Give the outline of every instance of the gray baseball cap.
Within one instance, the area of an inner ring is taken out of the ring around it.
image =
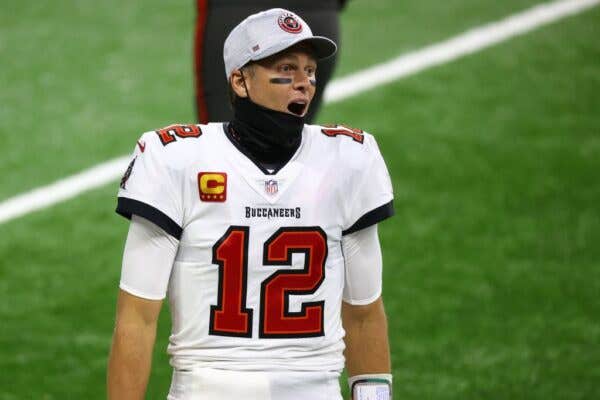
[[[223,55],[227,80],[233,71],[240,68],[249,62],[266,58],[301,42],[306,42],[311,44],[315,50],[317,59],[322,59],[332,56],[337,50],[336,44],[331,40],[325,37],[313,35],[311,29],[305,21],[293,12],[279,8],[273,8],[249,16],[232,30],[225,41]]]

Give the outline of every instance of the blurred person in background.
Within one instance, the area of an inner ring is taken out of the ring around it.
[[[204,124],[213,121],[230,121],[234,113],[228,101],[227,82],[221,78],[224,67],[222,55],[224,41],[228,33],[240,22],[249,15],[268,8],[281,7],[297,13],[302,16],[311,28],[314,34],[330,38],[339,45],[339,15],[347,0],[230,0],[196,0],[197,13],[194,46],[195,96],[197,121]],[[333,74],[337,58],[337,54],[325,60],[319,60],[318,65],[319,74],[316,93],[306,117],[307,124],[313,122],[321,105],[324,89]]]

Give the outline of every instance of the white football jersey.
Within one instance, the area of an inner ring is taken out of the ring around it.
[[[289,162],[278,171],[269,171],[255,163],[229,139],[221,122],[205,125],[176,125],[143,134],[138,142],[130,165],[121,182],[117,211],[124,216],[139,215],[153,222],[180,240],[167,291],[172,319],[172,328],[168,349],[173,367],[180,369],[200,367],[240,370],[342,371],[343,366],[343,331],[340,314],[344,280],[344,259],[341,249],[342,236],[374,224],[393,214],[391,181],[375,140],[370,134],[341,126],[329,127],[305,125],[300,147]]]

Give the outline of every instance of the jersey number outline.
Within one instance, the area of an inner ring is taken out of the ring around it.
[[[292,254],[304,254],[304,268],[300,270],[280,269],[264,280],[261,285],[259,331],[259,338],[296,338],[324,336],[324,301],[318,301],[302,303],[300,312],[289,312],[289,295],[314,294],[325,278],[325,264],[328,252],[326,233],[319,227],[284,227],[279,229],[263,244],[263,266],[290,266],[292,262]],[[247,284],[249,228],[244,226],[231,226],[213,247],[213,263],[219,266],[218,304],[210,306],[209,334],[223,336],[252,337],[253,310],[246,307]]]
[[[360,129],[349,127],[345,125],[341,124],[337,124],[333,125],[324,125],[324,129],[320,131],[327,136],[331,137],[335,137],[341,135],[350,137],[354,141],[363,144],[364,140],[364,131]]]
[[[175,136],[182,138],[187,138],[192,137],[196,138],[202,135],[202,130],[196,125],[190,125],[174,124],[176,125],[171,125],[156,131],[155,132],[159,137],[163,146],[165,146],[177,140]]]

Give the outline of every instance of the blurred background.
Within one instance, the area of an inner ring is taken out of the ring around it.
[[[384,296],[389,319],[396,399],[600,399],[600,63],[600,7],[594,7],[495,46],[325,106],[316,121],[357,126],[376,135],[393,178],[397,215],[379,227],[384,251]],[[130,152],[141,133],[177,122],[195,122],[192,61],[195,6],[192,1],[55,0],[46,2],[2,0],[0,16],[0,202]],[[105,367],[111,339],[122,249],[128,224],[114,213],[118,180],[46,209],[0,224],[0,399],[105,399]],[[342,77],[532,7],[541,0],[371,0],[350,0],[341,16],[341,51],[334,79]],[[166,354],[169,326],[168,308],[163,307],[148,394],[149,399],[165,399],[172,374]]]

